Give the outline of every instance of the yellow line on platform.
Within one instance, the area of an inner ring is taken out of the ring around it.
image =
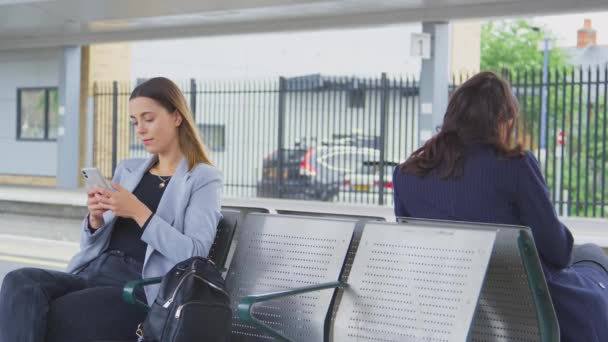
[[[49,261],[38,259],[23,257],[0,255],[0,261],[5,261],[12,262],[21,263],[39,266],[43,266],[57,268],[65,269],[67,267],[67,263]]]

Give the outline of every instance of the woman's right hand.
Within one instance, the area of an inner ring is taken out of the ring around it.
[[[102,188],[98,186],[92,186],[87,192],[88,197],[87,200],[87,205],[89,212],[88,216],[88,220],[90,228],[94,230],[100,228],[104,223],[103,214],[106,210],[102,208],[100,201],[101,197],[101,193]]]

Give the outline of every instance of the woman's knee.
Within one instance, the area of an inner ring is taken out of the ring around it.
[[[572,261],[574,265],[587,262],[587,263],[591,262],[600,266],[608,273],[608,256],[605,252],[600,246],[591,243],[582,245],[576,247],[574,251]]]
[[[576,259],[578,258],[583,259],[593,257],[605,257],[606,255],[603,249],[599,246],[595,244],[591,243],[588,243],[575,247],[574,252],[574,258]]]
[[[135,332],[138,324],[145,319],[146,311],[134,305],[130,305],[121,300],[122,289],[114,287],[94,287],[68,294],[52,302],[48,315],[48,322],[47,341],[51,342],[58,341],[88,341],[105,340],[111,341],[136,340]]]
[[[44,271],[36,268],[21,268],[10,272],[5,276],[3,281],[2,288],[3,292],[9,289],[15,289],[22,288],[26,285],[36,283],[35,279],[39,277],[40,273]]]
[[[603,251],[601,247],[599,245],[592,243],[586,243],[576,247],[579,249],[585,250],[589,249],[594,250],[598,250]]]

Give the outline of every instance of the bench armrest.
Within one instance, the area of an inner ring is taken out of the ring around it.
[[[323,283],[321,284],[304,287],[258,295],[251,295],[243,297],[238,305],[238,312],[239,318],[245,322],[248,322],[259,328],[273,337],[281,341],[292,341],[280,332],[272,328],[254,317],[251,312],[254,304],[279,298],[293,296],[309,292],[313,292],[328,289],[343,288],[348,286],[348,284],[337,281],[335,282]]]
[[[520,253],[525,271],[528,277],[528,281],[536,311],[539,326],[540,342],[560,342],[560,331],[555,311],[552,304],[552,300],[545,280],[542,268],[540,264],[538,255],[533,238],[528,231],[520,231],[518,242]]]
[[[144,307],[148,309],[148,304],[136,299],[134,293],[136,288],[159,283],[162,281],[162,277],[154,277],[156,278],[151,278],[135,280],[127,282],[123,290],[122,296],[124,301],[130,304],[135,304]]]

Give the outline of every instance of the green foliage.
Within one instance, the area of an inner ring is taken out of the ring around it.
[[[481,45],[481,69],[492,70],[507,76],[519,101],[521,113],[517,131],[518,141],[535,154],[539,160],[550,192],[555,193],[559,187],[558,183],[563,184],[562,189],[563,201],[567,198],[570,204],[567,208],[559,207],[557,212],[574,216],[595,216],[608,215],[608,208],[600,206],[602,198],[608,203],[608,165],[606,161],[608,154],[607,137],[604,128],[607,118],[606,97],[604,87],[608,86],[606,80],[600,81],[600,86],[596,85],[595,68],[590,81],[587,72],[569,64],[567,54],[558,48],[549,50],[548,84],[543,87],[542,79],[543,53],[539,46],[546,34],[539,30],[535,30],[529,22],[524,20],[489,22],[482,26]],[[539,138],[542,91],[547,91],[547,153],[545,158],[539,147]],[[566,137],[562,159],[557,157],[556,132],[561,129]],[[549,40],[555,43],[555,37],[548,31]]]
[[[481,38],[481,69],[499,71],[503,69],[519,70],[528,69],[538,69],[542,68],[543,62],[543,56],[542,49],[539,49],[539,44],[543,41],[544,33],[540,30],[535,30],[531,23],[525,20],[488,22],[482,25]],[[549,51],[549,65],[555,67],[559,67],[567,65],[567,55],[560,48],[554,48]],[[547,33],[550,41],[553,43],[557,40],[551,33]]]
[[[555,192],[559,182],[557,178],[560,173],[555,169],[563,165],[561,176],[562,189],[568,192],[568,198],[571,203],[568,214],[574,216],[595,216],[608,215],[608,211],[600,205],[603,197],[604,202],[608,202],[608,166],[607,161],[608,155],[607,132],[604,128],[607,124],[607,116],[606,99],[603,91],[596,99],[593,95],[590,102],[587,95],[595,86],[586,84],[572,84],[568,81],[567,85],[557,85],[558,97],[549,98],[548,119],[548,132],[547,160],[543,161],[542,170],[545,175],[550,192]],[[556,150],[561,147],[556,145],[555,134],[559,130],[563,130],[566,139],[561,160],[556,155]],[[553,103],[555,99],[565,102],[566,106],[557,106]],[[530,147],[529,142],[525,147]]]

